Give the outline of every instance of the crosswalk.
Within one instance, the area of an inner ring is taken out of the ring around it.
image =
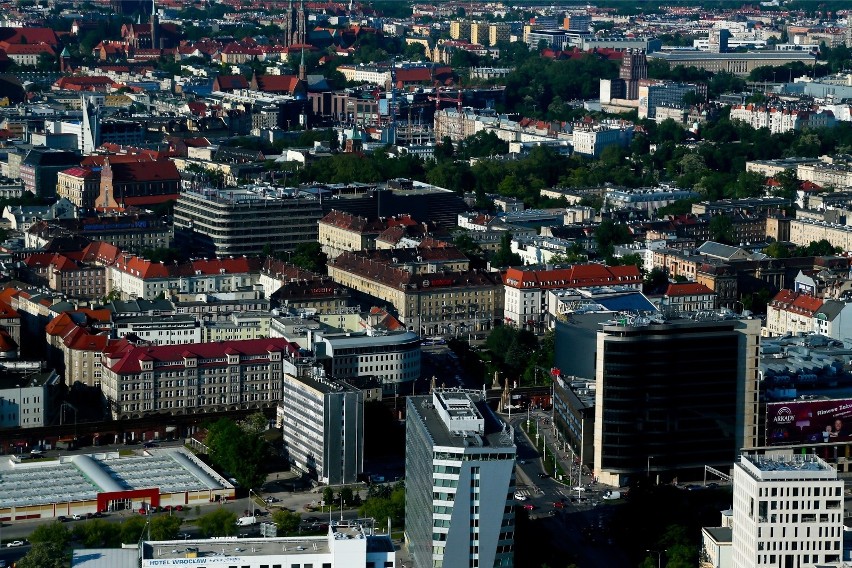
[[[517,496],[521,496],[525,498],[528,498],[532,496],[532,492],[528,489],[519,489],[515,491],[515,495]]]

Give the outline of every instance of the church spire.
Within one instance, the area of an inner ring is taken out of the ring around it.
[[[301,49],[301,59],[299,67],[298,76],[299,81],[306,81],[306,71],[305,54],[305,50],[303,46]]]

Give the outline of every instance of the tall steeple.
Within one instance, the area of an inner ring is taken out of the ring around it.
[[[298,72],[298,79],[303,82],[306,81],[306,73],[305,54],[305,50],[303,46],[301,49],[301,59]]]
[[[159,27],[159,23],[156,6],[156,0],[152,0],[151,5],[150,25],[151,29],[151,49],[160,49]]]

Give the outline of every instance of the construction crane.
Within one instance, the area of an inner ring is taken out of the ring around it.
[[[434,100],[436,105],[436,111],[441,110],[441,102],[455,102],[459,112],[462,108],[462,90],[457,88],[455,97],[444,94],[451,90],[447,88],[437,87],[434,95],[429,97],[429,100]]]

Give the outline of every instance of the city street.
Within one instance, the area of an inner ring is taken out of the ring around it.
[[[542,454],[535,447],[535,437],[530,438],[520,426],[526,426],[527,413],[512,414],[511,423],[515,430],[518,460],[516,468],[516,494],[523,499],[516,500],[519,515],[524,513],[520,509],[526,509],[537,530],[545,531],[549,536],[540,541],[550,542],[566,553],[574,556],[579,566],[607,566],[611,568],[626,568],[629,564],[626,557],[616,548],[612,546],[614,540],[608,532],[609,518],[618,502],[602,500],[608,488],[595,484],[587,471],[583,473],[582,482],[578,481],[578,472],[576,468],[572,470],[573,462],[571,454],[556,450],[557,461],[564,472],[572,471],[571,482],[567,479],[562,482],[541,474],[553,472],[554,441],[548,414],[541,411],[530,412],[530,420],[533,425],[538,418],[541,435],[545,437],[547,450],[546,464],[542,460]],[[503,418],[508,420],[508,414],[502,414]],[[572,488],[584,487],[579,491]]]

